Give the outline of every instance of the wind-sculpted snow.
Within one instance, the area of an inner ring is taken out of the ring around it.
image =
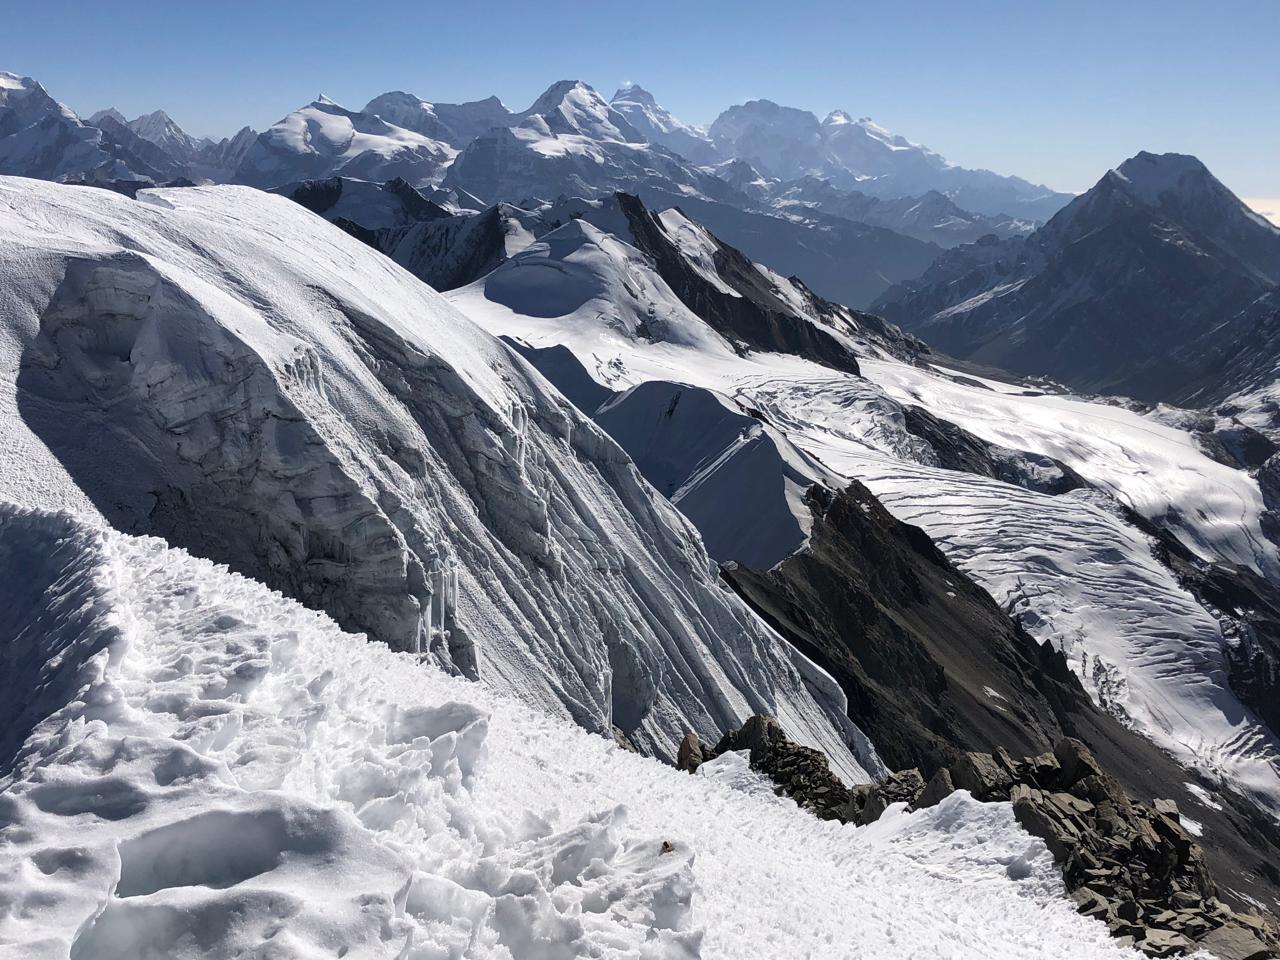
[[[830,957],[1117,958],[1135,956],[1069,904],[1045,847],[1017,827],[1007,804],[977,804],[963,792],[914,815],[893,810],[869,828],[821,822],[771,792],[732,754],[691,777],[415,660],[343,633],[325,616],[153,538],[134,538],[58,515],[0,505],[0,579],[16,588],[0,614],[6,682],[27,689],[35,724],[20,746],[0,753],[0,953],[28,959],[240,956],[511,960],[515,958],[721,958]],[[19,700],[0,699],[0,729],[11,730]]]
[[[456,671],[517,692],[533,703],[599,732],[619,728],[642,750],[668,757],[686,728],[714,737],[754,712],[775,713],[798,737],[828,752],[849,779],[868,777],[844,741],[861,743],[832,684],[813,683],[788,647],[722,587],[690,524],[642,480],[625,454],[519,359],[391,261],[285,199],[238,186],[143,192],[137,202],[113,194],[18,179],[0,181],[0,297],[7,396],[0,491],[28,505],[82,507],[85,498],[117,528],[154,534],[246,573],[400,650],[419,650]]]

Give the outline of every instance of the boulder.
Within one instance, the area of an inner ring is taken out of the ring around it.
[[[1065,738],[1055,746],[1054,755],[1061,769],[1060,782],[1064,788],[1069,788],[1086,777],[1095,776],[1101,779],[1103,775],[1100,767],[1087,746],[1075,738]]]
[[[704,756],[701,742],[696,733],[691,731],[686,733],[679,746],[677,757],[677,768],[686,772],[693,774],[704,761]]]
[[[915,802],[914,807],[918,809],[932,807],[951,794],[955,789],[949,770],[942,766],[932,776]]]
[[[976,799],[983,801],[1007,799],[1013,780],[1011,773],[990,754],[965,751],[951,767],[950,771],[952,780],[956,788],[968,790]]]
[[[1194,943],[1196,947],[1211,953],[1220,960],[1268,960],[1277,956],[1276,952],[1265,944],[1252,929],[1236,923],[1228,923],[1210,931]]]

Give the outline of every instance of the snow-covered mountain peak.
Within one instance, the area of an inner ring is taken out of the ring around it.
[[[1280,236],[1280,228],[1254,213],[1214,176],[1196,156],[1174,153],[1155,154],[1143,150],[1123,163],[1113,171],[1109,171],[1131,197],[1149,206],[1178,209],[1193,205],[1206,207],[1219,206],[1222,216],[1238,217],[1242,214],[1263,228]]]
[[[526,112],[526,118],[537,116],[544,120],[552,133],[559,135],[580,135],[592,140],[635,143],[644,142],[645,138],[617,111],[612,108],[597,91],[582,81],[562,80],[551,85]]]
[[[456,104],[430,101],[404,91],[391,91],[374,98],[365,106],[364,112],[378,115],[389,122],[416,132],[432,139],[446,142],[460,150],[476,137],[496,127],[510,126],[519,120],[520,115],[511,111],[497,96],[491,96],[482,100]]]
[[[658,102],[650,92],[635,84],[628,84],[617,90],[610,103],[611,107],[623,115],[649,142],[659,144],[697,163],[714,163],[722,160],[703,128],[679,120]]]
[[[652,93],[635,83],[627,83],[616,90],[610,102],[615,104],[619,101],[624,101],[652,106],[657,106],[656,100]]]
[[[744,159],[768,176],[787,181],[814,174],[845,190],[853,189],[881,199],[901,199],[936,189],[952,199],[962,210],[984,215],[1043,220],[1059,210],[1071,197],[1015,177],[959,167],[928,148],[889,131],[865,116],[856,120],[846,110],[833,110],[821,122],[814,113],[761,98],[728,108],[713,122],[708,133],[722,156]]]
[[[116,108],[111,107],[96,111],[88,118],[88,122],[93,125],[98,125],[103,121],[109,118],[121,124],[127,124],[127,118]]]
[[[36,91],[44,92],[44,88],[32,78],[5,71],[0,71],[0,98],[18,97]]]
[[[139,137],[162,148],[172,157],[180,161],[189,161],[194,157],[199,145],[196,140],[189,135],[162,109],[138,117],[128,123],[128,127]]]
[[[241,181],[257,186],[271,187],[298,180],[325,178],[339,173],[359,179],[385,181],[400,177],[416,187],[437,182],[456,152],[449,144],[392,124],[376,114],[350,110],[322,95],[314,101],[286,116],[258,137],[256,142],[246,151],[238,176]]]
[[[11,109],[20,111],[27,115],[44,111],[56,111],[65,117],[77,119],[71,110],[51,97],[40,83],[32,78],[6,72],[0,72],[0,110]],[[0,119],[0,130],[6,126]]]

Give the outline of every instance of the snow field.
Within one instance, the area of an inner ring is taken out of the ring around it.
[[[1118,957],[1131,955],[1062,898],[1056,870],[1042,845],[1016,827],[1007,804],[981,805],[959,792],[933,810],[893,815],[866,829],[822,823],[765,790],[740,758],[726,757],[692,778],[500,695],[338,630],[330,620],[246,579],[150,538],[132,538],[58,514],[0,507],[0,577],[17,588],[4,616],[6,684],[37,690],[31,728],[0,782],[0,955],[19,957],[377,957],[424,958],[721,957]],[[21,718],[6,715],[4,729],[22,729]]]

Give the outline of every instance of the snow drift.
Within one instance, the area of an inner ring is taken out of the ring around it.
[[[25,510],[0,504],[0,578],[15,590],[0,612],[4,683],[29,695],[0,699],[0,730],[13,731],[19,702],[29,704],[21,736],[0,753],[0,953],[27,958],[193,958],[211,956],[461,958],[713,958],[954,956],[980,958],[1135,957],[1066,901],[1049,853],[1016,825],[1008,804],[977,804],[962,792],[913,815],[892,812],[868,828],[821,822],[770,792],[733,753],[688,776],[413,659],[343,633],[325,616],[153,538],[134,538],[60,514]]]

